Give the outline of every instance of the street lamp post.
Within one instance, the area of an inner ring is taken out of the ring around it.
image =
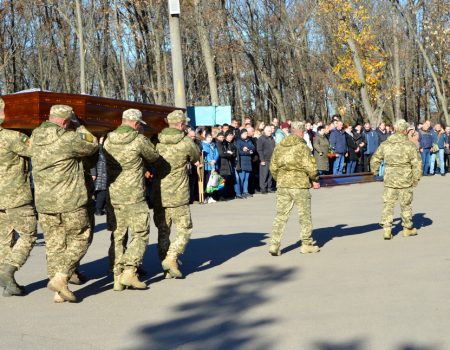
[[[181,38],[179,21],[180,11],[180,7],[179,0],[168,0],[170,18],[169,16],[169,22],[171,46],[172,68],[173,73],[174,95],[174,103],[176,107],[186,108],[185,83],[184,77],[183,60],[181,48]]]

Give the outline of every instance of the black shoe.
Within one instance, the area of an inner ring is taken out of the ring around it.
[[[445,176],[445,173],[441,173],[441,176]]]
[[[245,199],[247,198],[241,195],[237,195],[236,194],[235,199]]]
[[[261,191],[260,193],[266,195],[264,194],[268,194],[268,192],[264,190],[265,191]]]
[[[276,191],[276,189],[271,189],[270,188],[269,193],[275,193]]]
[[[249,193],[244,193],[243,196],[245,198],[253,197],[253,195]]]

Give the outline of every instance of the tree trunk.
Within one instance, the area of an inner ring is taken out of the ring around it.
[[[81,7],[80,0],[75,0],[76,7],[77,25],[77,34],[79,41],[79,45],[80,67],[80,94],[86,94],[86,82],[85,73],[86,75],[85,68],[85,58],[84,37],[84,33],[82,19]]]

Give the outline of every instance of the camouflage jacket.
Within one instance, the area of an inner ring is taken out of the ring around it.
[[[134,129],[128,126],[121,126],[109,133],[106,139],[103,147],[107,166],[107,174],[109,186],[109,194],[112,205],[121,204],[134,204],[145,200],[144,166],[155,162],[160,157],[155,148],[148,138],[140,134]]]
[[[311,154],[311,151],[304,140],[295,135],[289,135],[281,141],[281,143],[276,146],[270,164],[270,170],[274,178],[277,182],[277,187],[284,188],[311,188],[311,182],[318,182],[318,172],[315,159]]]
[[[383,142],[372,157],[370,162],[372,173],[378,176],[378,170],[383,160],[385,165],[384,184],[386,187],[397,188],[406,188],[417,185],[422,175],[422,161],[416,146],[410,141],[406,135],[400,133],[396,133]]]
[[[35,189],[35,198],[37,211],[43,213],[62,213],[72,211],[87,204],[87,193],[83,167],[81,158],[94,154],[98,149],[97,139],[83,127],[79,128],[77,132],[65,130],[56,124],[46,121],[33,131],[31,139],[33,174]]]
[[[28,167],[28,159],[24,157],[30,157],[30,144],[28,136],[16,131],[0,128],[0,210],[15,208],[32,203],[32,196],[30,187]]]
[[[171,207],[177,207],[189,203],[189,184],[187,167],[190,162],[194,163],[199,161],[200,157],[198,148],[190,138],[186,137],[182,131],[174,128],[166,128],[159,134],[158,138],[160,143],[157,144],[157,149],[162,157],[156,166],[153,190],[154,202],[156,206]]]

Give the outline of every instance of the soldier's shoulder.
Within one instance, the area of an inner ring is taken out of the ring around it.
[[[25,134],[21,132],[13,130],[7,129],[2,129],[2,131],[0,134],[0,138],[7,142],[20,142],[25,144],[29,144],[30,142],[30,138]]]

